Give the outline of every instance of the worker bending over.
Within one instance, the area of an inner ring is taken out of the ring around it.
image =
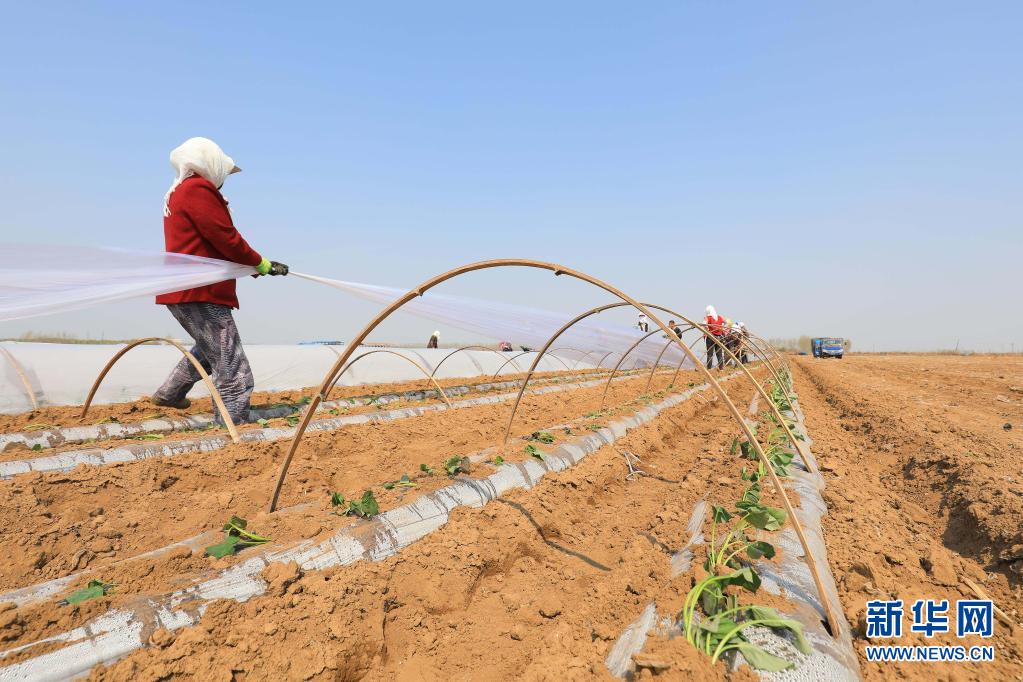
[[[288,266],[265,258],[251,248],[235,227],[226,201],[220,191],[227,177],[240,170],[213,140],[197,137],[188,140],[171,152],[170,161],[177,175],[164,199],[164,231],[166,252],[214,258],[256,267],[257,275],[288,275]],[[157,296],[156,303],[165,306],[196,343],[191,351],[207,373],[211,374],[232,421],[237,424],[248,422],[251,393],[254,387],[253,377],[231,310],[239,307],[234,279],[209,285]],[[152,397],[154,405],[183,409],[191,405],[186,395],[201,376],[187,358],[183,358]],[[217,423],[224,425],[223,416],[218,413]]]
[[[748,364],[749,360],[748,356],[749,340],[749,333],[744,323],[740,322],[738,323],[740,335],[740,359],[742,364]]]

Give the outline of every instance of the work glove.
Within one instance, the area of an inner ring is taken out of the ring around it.
[[[283,276],[289,274],[289,269],[287,265],[279,262],[273,261],[264,258],[256,267],[258,275]]]

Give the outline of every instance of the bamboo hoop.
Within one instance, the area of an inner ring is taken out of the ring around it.
[[[175,340],[159,337],[149,337],[132,341],[111,358],[97,377],[89,392],[80,416],[85,418],[95,394],[103,380],[114,364],[130,350],[140,345],[158,341],[174,346],[188,359],[200,375],[210,393],[213,400],[223,418],[226,427],[234,443],[240,442],[237,429],[216,387],[208,374],[194,355]]]
[[[429,376],[434,377],[441,366],[451,357],[463,351],[476,349],[477,350],[484,350],[498,354],[503,360],[506,356],[501,352],[495,349],[486,346],[478,345],[470,345],[468,346],[461,347],[449,353],[435,365]],[[475,363],[479,367],[479,363]]]
[[[33,411],[38,411],[39,405],[34,390],[28,378],[21,365],[13,355],[4,347],[0,345],[0,350],[6,358],[15,371],[24,387],[27,395],[32,405]]]
[[[606,383],[601,397],[600,410],[603,410],[607,394],[610,386],[618,370],[632,351],[636,348],[643,342],[655,334],[660,333],[659,329],[647,333],[634,343],[621,357],[612,370]],[[651,369],[651,379],[665,350],[673,341],[669,339],[668,343],[658,356]],[[692,327],[685,329],[682,333],[689,331]],[[646,386],[648,389],[650,383],[649,378]]]
[[[548,354],[554,355],[558,350],[567,350],[582,354],[576,360],[572,367],[573,370],[577,368],[582,359],[597,351],[583,351],[583,350],[571,347],[557,347],[549,350]]]
[[[534,351],[523,351],[512,357],[499,367],[492,377],[497,377],[504,368],[506,366],[511,363],[516,359]],[[560,357],[548,353],[547,355],[556,359],[564,366],[566,370],[571,371],[571,369]],[[515,363],[515,368],[521,373],[521,368]]]
[[[665,345],[657,359],[648,377],[647,383],[644,389],[644,392],[648,391],[655,373],[655,370],[659,363],[661,358],[666,350],[675,344],[673,340],[669,340]],[[671,381],[667,386],[672,387],[677,379],[678,373],[687,358],[684,354],[678,365]],[[700,334],[689,346],[690,350],[697,344],[702,337]],[[685,333],[693,329],[691,326],[682,333]]]
[[[380,323],[408,302],[423,295],[430,289],[452,278],[478,270],[500,267],[525,267],[550,270],[557,276],[564,275],[587,282],[609,293],[646,316],[666,334],[674,333],[642,303],[602,280],[560,265],[527,259],[501,259],[476,262],[450,270],[428,280],[400,297],[378,313],[354,338],[351,346],[337,361],[323,381],[320,391],[314,396],[293,438],[288,452],[282,464],[269,507],[270,513],[275,511],[288,469],[317,406],[324,398],[324,390],[354,351]],[[800,522],[796,516],[790,501],[769,459],[739,410],[712,374],[702,364],[697,366],[724,403],[765,467],[792,523],[802,547],[833,634],[839,634],[839,620],[832,610],[824,589],[822,579]],[[679,347],[696,363],[696,357],[689,348],[676,337]],[[762,394],[764,390],[746,370],[747,375]],[[683,316],[678,317],[694,326],[693,321]],[[543,356],[539,353],[534,364]],[[544,350],[551,346],[549,341]]]
[[[386,349],[374,349],[366,352],[352,360],[338,373],[324,395],[326,397],[335,386],[342,375],[358,361],[370,355],[377,353],[384,353],[396,356],[405,360],[420,370],[432,383],[438,392],[440,397],[444,401],[448,408],[452,407],[449,399],[432,374],[429,373],[421,364],[410,358],[397,352]]]
[[[596,369],[600,369],[603,361],[610,356],[616,353],[620,353],[620,351],[611,351],[607,353],[597,362]]]

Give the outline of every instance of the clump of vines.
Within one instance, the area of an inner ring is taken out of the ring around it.
[[[762,481],[769,474],[750,443],[734,438],[730,452],[757,463],[754,469],[742,468],[741,477],[747,484],[732,511],[716,505],[712,507],[710,538],[703,567],[706,573],[689,591],[679,617],[680,626],[687,640],[695,647],[710,656],[715,663],[725,654],[737,650],[753,668],[774,672],[794,667],[794,663],[770,653],[752,643],[745,634],[747,628],[758,626],[792,633],[796,650],[809,655],[810,647],[804,636],[801,623],[784,617],[775,610],[762,605],[742,603],[744,596],[757,593],[761,585],[761,579],[753,564],[756,560],[773,558],[776,552],[773,544],[755,537],[758,533],[775,532],[782,529],[787,519],[785,509],[768,506],[762,500]],[[765,455],[779,477],[787,477],[794,454],[784,449],[784,430],[777,425],[768,435]],[[786,372],[781,377],[786,386],[775,386],[770,398],[780,410],[791,410],[791,379]]]
[[[761,463],[756,471],[748,471],[743,467],[742,478],[748,483],[732,513],[718,505],[712,506],[710,539],[704,564],[706,575],[688,592],[679,620],[684,636],[693,646],[710,656],[715,663],[729,651],[739,651],[749,664],[758,669],[769,671],[778,671],[794,667],[793,663],[772,654],[750,642],[744,632],[748,627],[759,626],[791,632],[794,636],[796,649],[809,655],[810,649],[799,622],[785,618],[775,610],[761,605],[740,603],[745,593],[756,594],[761,585],[761,579],[751,562],[763,558],[770,559],[775,556],[775,547],[768,542],[750,536],[756,531],[777,531],[783,527],[787,516],[783,509],[765,505],[761,499],[761,480],[766,473]]]

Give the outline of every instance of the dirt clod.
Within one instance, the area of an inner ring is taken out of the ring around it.
[[[641,652],[633,654],[632,659],[637,669],[645,668],[656,672],[662,672],[671,668],[670,663],[658,657]]]
[[[267,593],[278,596],[283,594],[291,585],[300,579],[302,574],[299,565],[294,561],[286,563],[271,563],[262,571],[261,576],[268,584]]]
[[[936,546],[931,546],[925,556],[921,558],[920,563],[923,568],[941,585],[952,586],[958,583],[957,575],[949,553],[943,548]]]
[[[154,631],[150,638],[149,643],[154,646],[164,649],[173,644],[176,638],[175,634],[166,628],[159,628]]]

